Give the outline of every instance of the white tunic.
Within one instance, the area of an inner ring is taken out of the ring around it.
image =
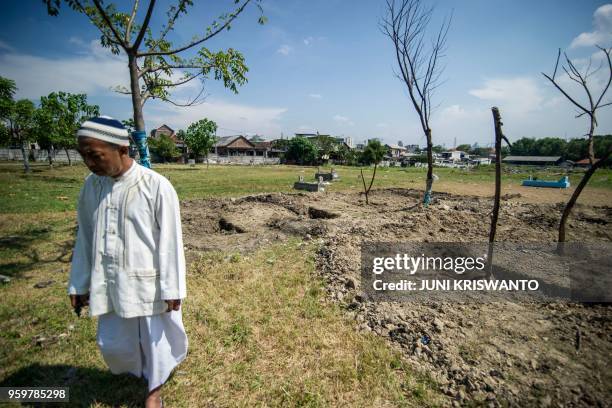
[[[78,205],[78,229],[72,262],[68,290],[69,294],[81,294],[90,293],[90,316],[96,316],[113,311],[119,316],[125,318],[156,315],[168,309],[164,300],[186,298],[186,272],[179,205],[178,197],[171,183],[160,174],[133,161],[131,167],[118,179],[91,174],[87,177],[80,193]]]

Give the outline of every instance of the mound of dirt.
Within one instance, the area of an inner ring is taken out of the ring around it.
[[[424,303],[372,302],[363,295],[360,285],[360,245],[367,241],[456,242],[487,242],[492,202],[489,198],[438,193],[429,208],[421,207],[421,191],[406,189],[373,190],[369,206],[358,193],[262,194],[233,199],[194,200],[183,202],[182,212],[185,245],[192,250],[217,250],[247,252],[291,236],[299,236],[305,239],[318,238],[317,269],[326,281],[330,298],[343,305],[361,330],[374,332],[385,337],[403,352],[416,368],[431,375],[449,397],[449,404],[463,405],[470,401],[478,401],[493,406],[608,406],[611,395],[612,373],[607,366],[612,352],[612,309],[608,306],[591,306],[563,303],[550,304],[501,302],[492,304],[433,302]],[[511,201],[502,202],[497,233],[497,240],[512,242],[554,242],[563,204],[538,204],[516,201],[519,197],[513,196]],[[612,220],[612,208],[605,206],[588,206],[577,204],[568,224],[568,241],[612,241],[609,224]]]

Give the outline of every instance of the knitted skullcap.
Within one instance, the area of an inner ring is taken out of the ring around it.
[[[98,139],[109,143],[126,146],[129,146],[128,131],[120,121],[107,116],[96,117],[91,118],[83,123],[77,133],[77,137],[89,137]]]

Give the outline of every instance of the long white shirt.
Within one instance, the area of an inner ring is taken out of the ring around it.
[[[78,231],[72,261],[68,291],[69,295],[90,293],[90,316],[96,316],[112,311],[124,318],[155,315],[167,311],[165,300],[186,298],[186,272],[179,204],[177,194],[171,183],[159,173],[144,167],[133,161],[131,167],[121,176],[116,179],[106,176],[88,175],[80,192],[78,206]]]

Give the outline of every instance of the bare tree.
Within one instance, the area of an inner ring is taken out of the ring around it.
[[[189,7],[193,5],[193,0],[178,0],[168,9],[166,23],[161,27],[157,36],[153,35],[150,23],[157,0],[149,0],[141,22],[137,22],[140,5],[140,0],[134,0],[130,11],[126,13],[118,11],[114,3],[105,3],[101,0],[64,0],[71,8],[87,16],[101,33],[101,44],[115,54],[126,54],[130,81],[130,88],[116,87],[116,91],[131,95],[135,130],[133,134],[137,141],[141,154],[147,155],[143,106],[148,99],[157,98],[179,106],[188,106],[202,102],[203,87],[194,99],[183,102],[170,99],[170,91],[197,78],[203,80],[211,76],[217,80],[222,80],[225,86],[235,92],[239,86],[246,82],[245,74],[248,70],[242,54],[231,48],[224,51],[213,52],[204,46],[206,42],[225,30],[230,29],[231,24],[243,11],[250,2],[256,3],[261,11],[260,0],[234,0],[235,8],[230,12],[222,14],[203,30],[203,34],[194,37],[182,45],[174,46],[167,37],[174,29],[180,17],[188,12]],[[49,14],[58,15],[61,0],[43,0],[47,6]],[[180,57],[183,52],[199,47],[195,56],[188,58]],[[265,21],[265,16],[260,16],[259,21],[262,25]]]
[[[426,35],[433,11],[433,7],[425,7],[422,0],[386,0],[386,16],[382,19],[380,26],[383,33],[391,39],[395,49],[396,61],[400,72],[395,74],[406,85],[413,107],[418,115],[427,143],[427,152],[428,168],[424,201],[427,206],[431,200],[431,195],[433,180],[433,156],[432,131],[430,125],[430,119],[432,111],[432,96],[436,88],[441,84],[440,80],[443,68],[440,64],[440,59],[444,56],[448,31],[450,27],[451,18],[444,19],[439,29],[433,38],[430,47],[426,47]]]
[[[561,65],[561,69],[565,72],[569,79],[573,81],[579,85],[585,93],[588,100],[588,105],[578,102],[576,97],[569,94],[569,92],[560,85],[556,76],[558,71],[561,54],[561,50],[559,49],[554,71],[552,76],[542,73],[572,104],[578,108],[579,112],[576,118],[587,115],[589,119],[589,130],[586,135],[588,138],[588,156],[590,164],[594,164],[594,156],[593,137],[594,131],[598,124],[596,117],[598,109],[611,105],[612,103],[609,101],[602,104],[604,97],[609,89],[612,82],[612,63],[610,54],[612,49],[607,49],[597,46],[605,55],[609,73],[607,81],[598,96],[590,89],[588,79],[602,69],[604,65],[603,60],[598,68],[592,70],[592,58],[590,58],[584,72],[580,72],[569,58],[566,53],[563,53],[567,65]]]
[[[490,278],[492,274],[493,260],[494,245],[499,214],[501,189],[501,169],[502,163],[501,158],[502,140],[506,142],[511,148],[512,145],[502,131],[503,124],[501,120],[501,116],[498,107],[491,107],[492,111],[494,123],[495,133],[495,187],[494,202],[491,220],[488,249],[487,264],[487,277]]]
[[[566,241],[565,232],[566,222],[582,190],[594,172],[609,156],[609,151],[605,156],[601,158],[602,163],[595,163],[594,146],[594,132],[597,126],[597,114],[599,109],[608,106],[612,105],[612,101],[604,102],[604,98],[612,83],[612,68],[611,53],[612,49],[608,48],[596,47],[604,53],[605,59],[596,69],[592,69],[592,59],[590,58],[586,67],[582,73],[564,52],[565,64],[561,64],[561,69],[564,71],[568,78],[579,85],[586,95],[589,104],[580,103],[577,97],[572,95],[560,85],[557,78],[557,74],[561,57],[561,50],[559,50],[554,70],[552,76],[542,73],[542,75],[550,81],[579,111],[576,118],[579,118],[586,115],[589,119],[589,132],[585,135],[588,139],[588,157],[591,168],[587,171],[565,207],[560,221],[558,233],[558,242],[562,243]],[[607,62],[608,77],[598,94],[592,91],[589,83],[589,79],[604,67]],[[561,244],[559,248],[561,251]]]

